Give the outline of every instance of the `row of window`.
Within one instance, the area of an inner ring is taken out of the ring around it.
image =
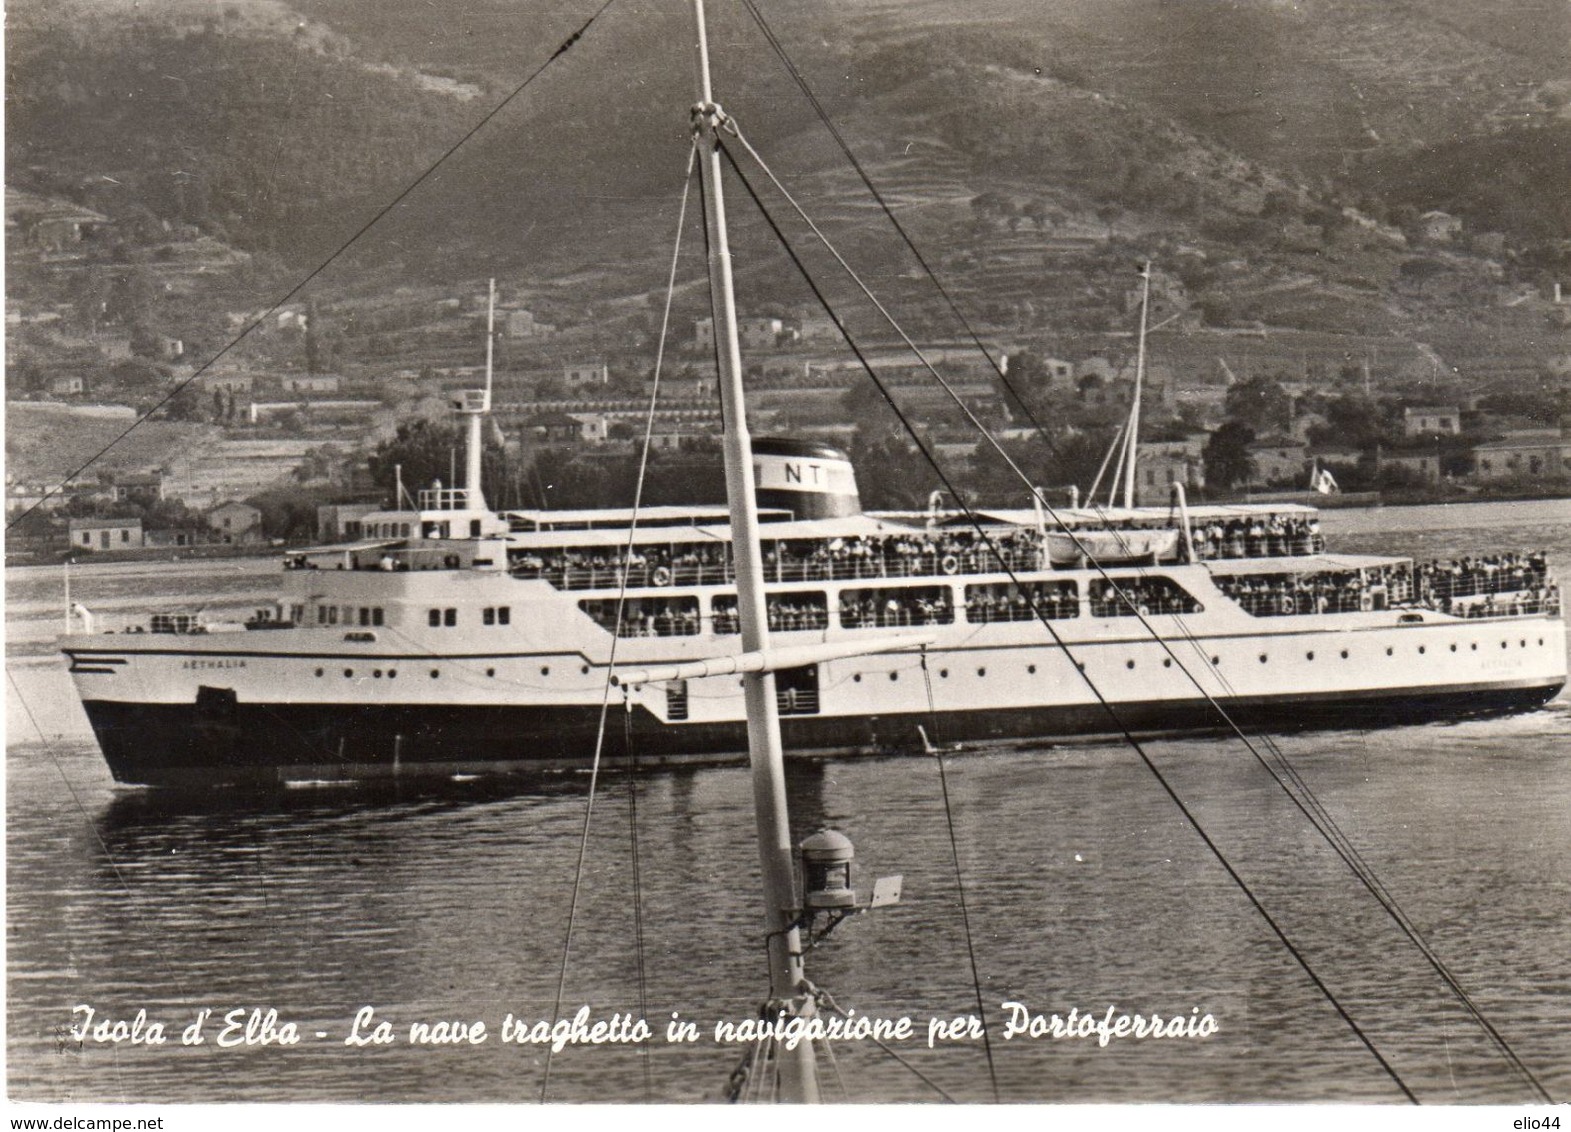
[[[386,620],[383,607],[365,607],[326,605],[317,605],[316,610],[316,624],[330,626],[342,624],[348,626],[357,624],[363,627],[383,626]],[[299,607],[295,607],[297,619]]]
[[[428,625],[433,628],[446,627],[457,627],[457,608],[428,608]],[[481,612],[482,624],[487,626],[498,625],[509,625],[511,618],[510,606],[484,607]]]
[[[839,620],[844,628],[882,628],[953,624],[956,614],[950,587],[937,585],[848,589],[839,594]],[[965,586],[964,610],[966,623],[1073,619],[1080,615],[1078,586],[1069,580],[1020,584],[996,583]],[[629,597],[622,602],[620,626],[616,600],[581,601],[579,607],[601,626],[624,637],[692,636],[701,633],[704,620],[697,595],[675,595],[667,597]],[[1108,581],[1093,582],[1090,591],[1092,616],[1107,617],[1197,613],[1204,608],[1179,585],[1167,578],[1115,578],[1118,590]],[[830,626],[829,602],[825,592],[809,591],[767,595],[767,614],[770,631],[821,630]],[[739,632],[736,595],[720,594],[711,599],[712,632],[721,635]]]

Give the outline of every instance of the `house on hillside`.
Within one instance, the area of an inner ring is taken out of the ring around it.
[[[341,388],[341,379],[338,375],[320,374],[285,374],[280,379],[281,392],[288,394],[336,394]]]
[[[82,518],[68,520],[68,538],[73,549],[101,551],[141,548],[145,543],[141,518]]]
[[[1423,483],[1436,485],[1442,479],[1440,456],[1436,451],[1402,450],[1386,450],[1378,453],[1377,473],[1384,478],[1391,469],[1398,469]]]
[[[713,351],[715,343],[714,327],[712,318],[707,317],[694,321],[694,337],[692,348],[695,352],[708,353]]]
[[[549,444],[570,444],[576,442],[580,435],[582,424],[576,417],[560,412],[547,412],[530,418],[524,422],[524,427],[533,432],[537,438]]]
[[[1561,481],[1571,478],[1571,437],[1562,429],[1528,429],[1509,432],[1499,439],[1473,447],[1474,474],[1477,481],[1486,483],[1510,480]]]
[[[569,364],[563,368],[563,379],[569,391],[576,393],[582,390],[604,387],[609,384],[610,378],[608,365],[603,362]]]
[[[510,339],[545,337],[555,332],[556,326],[540,321],[533,312],[525,309],[503,311],[503,333]]]
[[[209,372],[203,374],[200,379],[201,386],[205,391],[219,390],[231,394],[251,393],[255,382],[253,375],[230,372]]]
[[[261,525],[262,513],[257,507],[241,502],[231,500],[208,511],[204,517],[220,542],[226,545],[247,545],[263,542],[265,537]]]
[[[785,331],[784,322],[778,318],[752,316],[739,319],[739,336],[743,349],[764,350],[775,348]]]
[[[1184,287],[1176,278],[1160,272],[1153,272],[1151,281],[1148,325],[1154,326],[1188,312],[1191,305]],[[1126,288],[1124,295],[1125,314],[1138,315],[1144,295],[1143,283]]]
[[[52,396],[80,396],[86,393],[86,386],[85,379],[79,375],[65,375],[51,378],[49,384],[49,391]]]
[[[165,498],[165,476],[160,472],[118,474],[114,478],[112,487],[113,497],[116,501],[123,501],[135,498],[150,500],[161,500]]]
[[[1453,405],[1437,406],[1418,406],[1405,408],[1403,412],[1403,429],[1405,437],[1446,436],[1458,435],[1462,430],[1461,422],[1462,416],[1459,406]]]
[[[1286,435],[1267,435],[1250,443],[1246,448],[1253,463],[1254,473],[1249,486],[1265,486],[1275,484],[1298,484],[1304,475],[1308,445],[1305,441]]]
[[[1432,210],[1421,215],[1418,222],[1421,236],[1428,241],[1436,243],[1449,243],[1462,233],[1463,225],[1462,220],[1440,210]]]
[[[800,357],[783,356],[765,359],[760,366],[762,376],[766,379],[775,380],[805,380],[808,376],[808,363]]]
[[[801,315],[796,321],[797,340],[803,344],[814,344],[837,343],[841,340],[841,334],[833,320],[826,315]]]
[[[1172,484],[1182,484],[1189,492],[1205,486],[1203,449],[1208,437],[1203,433],[1197,433],[1176,441],[1152,441],[1140,443],[1136,471],[1135,501],[1137,506],[1160,506],[1169,502]]]
[[[98,239],[113,223],[106,215],[66,202],[32,198],[33,204],[18,204],[14,213],[18,229],[27,243],[46,252],[63,253],[83,243]],[[7,198],[8,220],[13,214],[12,202],[16,197],[8,191]]]
[[[661,402],[704,400],[710,400],[718,397],[718,384],[712,371],[684,372],[660,377],[660,391]],[[652,382],[646,382],[646,389],[652,388]]]
[[[1075,368],[1072,362],[1053,357],[1045,357],[1040,359],[1040,364],[1047,380],[1055,384],[1066,383],[1072,380],[1075,374]]]
[[[586,444],[602,445],[609,441],[612,419],[607,413],[572,413],[568,415],[579,423],[578,439]]]

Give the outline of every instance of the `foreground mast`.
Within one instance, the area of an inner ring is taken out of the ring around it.
[[[723,447],[743,651],[763,652],[769,645],[751,443],[746,422],[737,318],[722,185],[718,134],[725,117],[712,95],[704,1],[694,0],[698,44],[699,100],[693,116],[704,194],[719,384],[725,425]],[[743,675],[749,751],[764,890],[770,974],[771,1018],[782,1008],[791,1013],[811,1013],[812,1002],[798,993],[805,980],[799,929],[794,925],[796,900],[775,678],[770,670]],[[782,1099],[799,1102],[819,1100],[813,1043],[804,1041],[789,1051],[777,1045]]]

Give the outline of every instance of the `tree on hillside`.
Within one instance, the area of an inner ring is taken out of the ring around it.
[[[453,426],[422,419],[399,425],[394,437],[379,444],[367,459],[371,479],[379,486],[392,491],[400,475],[406,490],[412,491],[429,486],[436,479],[446,482],[451,478],[451,469],[461,454],[462,440]]]
[[[1114,239],[1115,234],[1115,225],[1117,221],[1123,214],[1123,209],[1117,204],[1110,202],[1097,207],[1096,215],[1106,226],[1108,240]]]
[[[1248,424],[1229,418],[1212,434],[1202,452],[1208,482],[1226,490],[1248,481],[1254,473],[1253,459],[1247,448],[1255,440],[1256,434]]]
[[[1285,431],[1291,424],[1292,399],[1277,378],[1266,376],[1257,376],[1229,388],[1226,396],[1225,409],[1227,417],[1246,423],[1258,434]]]
[[[847,420],[856,423],[860,429],[889,430],[902,430],[898,419],[883,394],[871,380],[860,374],[841,396],[841,406]]]
[[[1371,448],[1385,438],[1389,413],[1387,407],[1359,391],[1328,399],[1324,405],[1325,425],[1312,428],[1309,435],[1312,441],[1324,443],[1336,443],[1363,449]]]
[[[852,463],[856,470],[859,493],[865,509],[915,509],[924,506],[928,491],[937,486],[937,479],[924,457],[899,431],[864,426],[859,427],[848,448]]]
[[[204,416],[204,406],[198,388],[194,384],[182,387],[164,403],[158,414],[161,419],[173,421],[201,421]]]
[[[327,501],[325,496],[299,488],[286,487],[271,490],[248,498],[245,502],[261,510],[261,527],[268,537],[293,541],[308,540],[315,537],[318,505]]]

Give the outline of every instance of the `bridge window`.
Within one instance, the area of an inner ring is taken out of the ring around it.
[[[1030,621],[1043,617],[1051,619],[1067,619],[1079,616],[1078,590],[1074,582],[1042,582],[1019,585],[1006,583],[966,586],[966,620],[972,623],[984,623],[1002,621]]]
[[[510,607],[504,606],[502,607],[485,607],[482,612],[482,620],[484,625],[510,625]]]

